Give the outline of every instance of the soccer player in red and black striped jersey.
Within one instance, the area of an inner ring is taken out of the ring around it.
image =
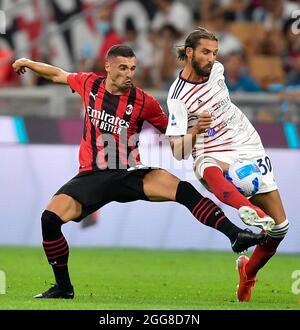
[[[187,207],[197,220],[225,234],[230,240],[233,251],[240,252],[251,246],[262,242],[265,235],[255,234],[250,231],[241,229],[234,225],[211,200],[202,196],[190,183],[182,181],[165,170],[149,168],[141,164],[138,148],[138,135],[145,120],[164,133],[168,120],[159,104],[154,98],[132,84],[136,66],[136,58],[131,48],[123,45],[114,45],[107,53],[105,67],[107,74],[106,79],[93,73],[68,73],[59,68],[26,59],[19,59],[13,65],[14,70],[21,75],[28,68],[44,78],[56,83],[67,84],[82,97],[85,108],[85,114],[83,136],[81,141],[79,157],[80,167],[78,174],[58,190],[43,213],[41,221],[42,225],[43,245],[45,253],[54,273],[56,284],[45,292],[34,296],[38,298],[74,298],[74,290],[69,277],[68,266],[69,247],[60,227],[68,221],[79,221],[104,205],[112,201],[127,202],[138,200],[155,201],[175,201]],[[204,119],[202,123],[203,129],[207,129],[210,123]]]

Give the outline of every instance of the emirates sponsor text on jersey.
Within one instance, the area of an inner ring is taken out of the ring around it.
[[[96,127],[98,127],[103,131],[120,135],[122,128],[129,128],[129,122],[117,116],[110,114],[109,114],[104,110],[106,109],[98,110],[94,109],[88,105],[87,110],[88,116],[92,118],[91,119],[92,124]]]

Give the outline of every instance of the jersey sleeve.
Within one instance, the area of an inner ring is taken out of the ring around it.
[[[84,95],[84,87],[86,80],[93,74],[91,73],[84,72],[81,72],[77,73],[72,73],[68,74],[67,79],[68,84],[72,90],[73,91],[75,92],[76,91],[83,99]]]
[[[169,119],[167,128],[166,133],[166,135],[171,136],[178,136],[185,135],[187,132],[188,121],[187,114],[187,109],[185,104],[181,101],[177,99],[170,99],[167,101],[169,113]]]
[[[143,118],[146,120],[155,127],[162,132],[165,132],[168,122],[168,118],[167,116],[160,105],[157,100],[156,100],[151,96],[145,93],[145,109]]]

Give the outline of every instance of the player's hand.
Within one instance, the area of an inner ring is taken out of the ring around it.
[[[196,128],[199,134],[200,134],[206,131],[210,126],[212,122],[212,118],[211,114],[207,111],[205,111],[198,116],[198,121],[196,125]]]
[[[26,71],[26,66],[30,60],[26,58],[22,58],[17,60],[12,64],[12,66],[14,71],[20,75],[20,74],[24,74]]]

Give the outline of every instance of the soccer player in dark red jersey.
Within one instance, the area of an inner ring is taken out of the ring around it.
[[[78,174],[58,190],[43,213],[41,218],[44,251],[53,270],[56,282],[48,291],[34,296],[38,298],[74,298],[74,290],[69,277],[68,266],[69,247],[60,227],[65,223],[72,220],[78,222],[91,213],[108,203],[113,201],[122,202],[128,202],[137,200],[156,201],[175,201],[187,207],[197,220],[225,234],[230,240],[233,251],[240,252],[255,244],[260,244],[264,239],[264,234],[255,234],[248,230],[243,230],[233,224],[224,214],[220,208],[209,199],[204,197],[188,182],[182,181],[170,173],[162,169],[146,167],[141,163],[138,148],[138,134],[142,127],[143,122],[147,121],[164,133],[168,120],[158,102],[152,97],[132,84],[136,66],[136,58],[131,48],[123,45],[114,45],[107,53],[105,67],[107,74],[106,78],[93,73],[68,73],[59,68],[22,58],[16,61],[13,65],[15,72],[22,74],[28,68],[44,78],[56,83],[67,84],[82,97],[85,108],[85,114],[83,135],[80,146],[79,158],[80,166]],[[209,127],[210,121],[204,118],[199,120],[199,125],[204,130]]]

